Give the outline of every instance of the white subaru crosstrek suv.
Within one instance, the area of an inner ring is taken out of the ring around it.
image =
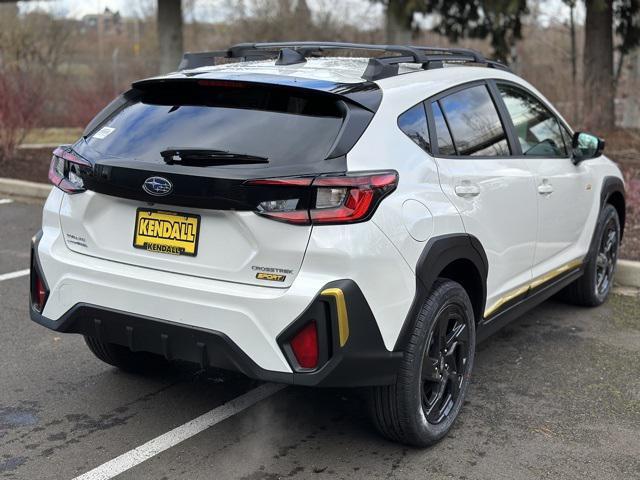
[[[591,134],[575,132],[534,86],[471,50],[310,42],[235,45],[226,51],[186,54],[177,73],[140,81],[105,108],[88,126],[76,144],[57,148],[51,161],[50,179],[55,186],[45,204],[42,229],[33,239],[31,270],[31,319],[53,330],[81,334],[99,359],[123,369],[139,370],[174,359],[242,372],[251,378],[297,385],[371,387],[371,413],[380,433],[396,441],[424,447],[445,436],[460,410],[469,385],[476,343],[531,307],[557,293],[580,305],[595,306],[604,302],[610,290],[625,219],[625,194],[620,170],[602,154],[604,142]],[[381,51],[383,56],[367,58],[321,56],[328,50]]]

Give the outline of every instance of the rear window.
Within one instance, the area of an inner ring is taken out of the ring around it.
[[[207,81],[199,81],[164,83],[148,86],[135,100],[128,103],[99,126],[86,140],[93,150],[110,157],[119,157],[149,162],[164,162],[160,152],[172,149],[197,149],[223,151],[230,153],[267,158],[270,166],[310,163],[325,159],[341,128],[344,114],[341,102],[330,96],[300,89],[233,82]]]

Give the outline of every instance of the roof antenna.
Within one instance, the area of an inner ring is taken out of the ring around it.
[[[298,51],[291,48],[282,48],[279,52],[275,65],[291,65],[303,63],[306,63],[306,59],[304,55]]]

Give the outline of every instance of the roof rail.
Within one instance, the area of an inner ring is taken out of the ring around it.
[[[220,51],[189,53],[185,53],[179,66],[179,70],[191,69],[215,64],[217,58],[237,59],[244,61],[271,59],[276,58],[276,65],[292,65],[306,62],[307,56],[317,56],[327,51],[334,50],[362,50],[396,54],[392,56],[371,57],[368,65],[362,77],[367,80],[377,80],[397,75],[400,63],[411,63],[420,64],[423,69],[442,68],[445,63],[472,63],[484,65],[488,67],[509,70],[507,66],[495,61],[487,60],[481,53],[471,49],[430,47],[407,45],[391,45],[332,42],[301,41],[294,42],[239,43],[226,50]]]

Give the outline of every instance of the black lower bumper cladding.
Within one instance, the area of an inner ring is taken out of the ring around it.
[[[159,354],[170,360],[179,360],[197,363],[203,367],[221,368],[239,372],[256,379],[290,384],[314,386],[362,386],[387,384],[394,381],[401,354],[388,351],[385,347],[379,330],[372,313],[357,285],[348,279],[328,284],[328,286],[342,288],[346,298],[351,332],[348,342],[342,347],[338,347],[335,307],[324,297],[318,296],[301,316],[297,319],[277,338],[281,346],[286,342],[289,332],[313,317],[327,332],[319,337],[323,340],[324,361],[316,370],[310,371],[289,373],[266,370],[260,367],[229,338],[223,333],[83,303],[77,304],[58,320],[54,321],[43,316],[31,305],[30,314],[33,321],[58,332],[75,333],[127,347],[134,351],[141,351]],[[326,318],[320,318],[318,312],[326,312]]]

